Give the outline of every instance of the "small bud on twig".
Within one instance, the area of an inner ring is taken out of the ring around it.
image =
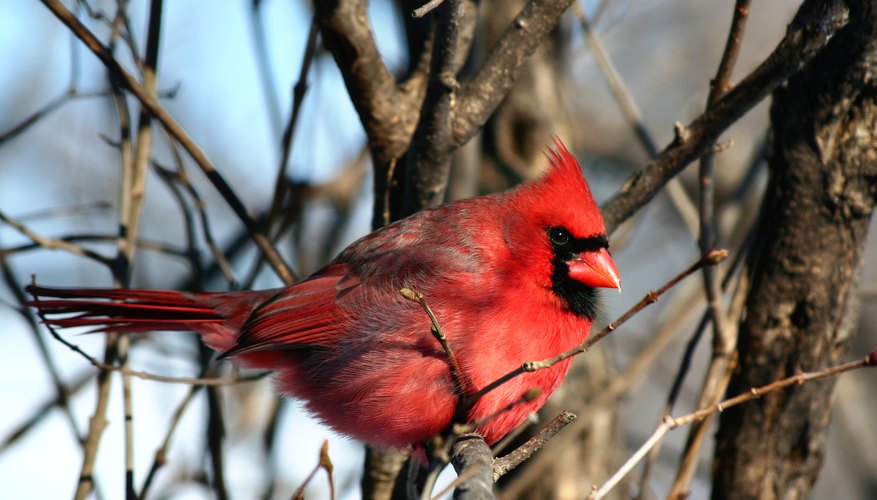
[[[415,292],[409,288],[403,288],[399,290],[399,291],[402,296],[406,299],[412,301],[419,302],[423,298],[419,293]]]
[[[539,397],[542,392],[541,388],[537,387],[532,387],[526,391],[522,399],[527,402],[532,401]]]
[[[729,253],[728,249],[720,248],[716,248],[711,250],[706,254],[705,258],[708,265],[714,265],[718,264],[723,261],[728,257]]]
[[[720,153],[725,151],[733,147],[734,143],[733,139],[729,139],[729,140],[717,142],[711,146],[711,153]]]
[[[678,121],[674,123],[674,143],[680,145],[686,142],[690,137],[690,133],[682,123]]]

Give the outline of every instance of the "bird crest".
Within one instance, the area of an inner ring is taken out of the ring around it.
[[[523,201],[523,208],[546,224],[566,226],[576,237],[586,237],[605,233],[603,221],[599,208],[592,195],[578,162],[559,138],[554,137],[554,147],[545,152],[550,166],[543,176],[522,186],[519,199]]]

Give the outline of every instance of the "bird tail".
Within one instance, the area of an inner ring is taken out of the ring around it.
[[[275,292],[270,290],[227,293],[194,293],[165,290],[82,288],[57,288],[29,285],[25,290],[35,298],[27,304],[37,309],[42,320],[48,325],[60,327],[93,327],[92,332],[112,332],[135,333],[151,331],[194,331],[200,334],[207,345],[220,352],[228,351],[236,345],[236,338],[243,324],[260,304]]]

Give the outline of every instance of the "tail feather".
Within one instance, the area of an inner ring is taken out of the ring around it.
[[[240,327],[258,305],[266,296],[266,292],[249,292],[233,294],[213,293],[192,293],[164,290],[80,288],[54,288],[30,285],[25,289],[35,298],[27,304],[36,308],[45,324],[61,327],[94,327],[94,331],[108,331],[134,333],[153,331],[195,331],[201,334],[206,344],[222,352],[235,346]]]
[[[135,300],[157,304],[178,305],[185,302],[196,304],[189,296],[197,295],[177,291],[167,290],[135,289],[105,288],[62,288],[46,287],[32,284],[25,287],[26,291],[35,297],[74,298],[108,299]]]
[[[185,318],[211,320],[222,319],[216,312],[208,308],[202,307],[176,306],[138,302],[109,302],[94,300],[81,300],[69,299],[67,300],[37,300],[31,301],[27,304],[39,308],[43,313],[54,314],[81,313],[111,316],[123,316],[134,319],[139,318],[154,317],[156,312],[160,312],[163,318],[167,319],[178,318]]]

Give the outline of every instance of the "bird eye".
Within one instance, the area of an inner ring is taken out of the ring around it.
[[[569,243],[570,237],[570,233],[565,228],[561,227],[552,227],[548,229],[548,234],[549,238],[554,245],[559,246],[563,246]]]

